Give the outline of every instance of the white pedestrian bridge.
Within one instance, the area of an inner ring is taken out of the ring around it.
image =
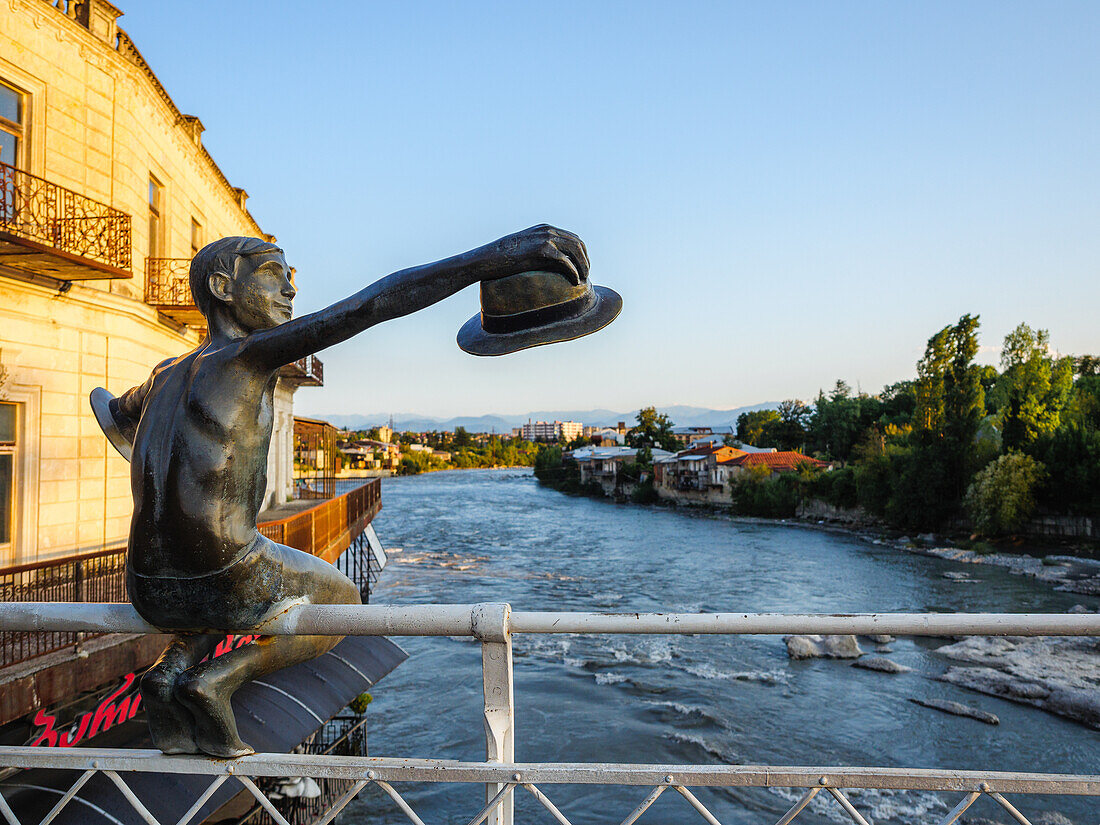
[[[514,704],[512,638],[514,634],[784,634],[830,634],[934,636],[1100,636],[1100,614],[743,614],[609,613],[513,611],[508,604],[319,606],[306,604],[289,609],[261,629],[266,634],[426,636],[472,636],[482,644],[486,761],[470,762],[436,759],[262,753],[229,761],[196,756],[165,756],[157,751],[79,748],[0,747],[0,768],[66,770],[79,777],[38,825],[52,823],[90,779],[100,773],[112,782],[147,824],[162,825],[125,781],[129,773],[209,775],[210,783],[175,825],[196,822],[205,804],[226,783],[236,783],[254,795],[275,823],[289,825],[256,784],[256,778],[300,776],[345,780],[347,789],[317,821],[328,824],[361,792],[376,785],[413,824],[426,825],[395,785],[410,783],[475,783],[485,785],[486,805],[471,814],[470,825],[512,825],[516,793],[529,793],[544,807],[549,820],[571,825],[552,800],[555,785],[638,785],[638,804],[632,811],[589,811],[585,819],[632,825],[665,792],[682,796],[684,823],[696,816],[713,825],[720,822],[692,791],[709,787],[770,787],[796,790],[797,800],[775,825],[793,823],[816,797],[825,796],[856,825],[870,825],[845,791],[859,789],[943,792],[957,797],[957,804],[933,825],[949,825],[978,803],[1028,825],[1027,798],[1030,794],[1095,796],[1100,811],[1100,775],[1081,775],[862,766],[675,765],[588,763],[516,763]],[[77,631],[105,633],[157,633],[127,604],[53,603],[0,603],[0,631]],[[0,795],[0,814],[9,825],[33,825],[21,822]]]

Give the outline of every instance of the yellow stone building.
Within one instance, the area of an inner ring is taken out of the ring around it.
[[[117,394],[145,380],[154,364],[198,346],[202,338],[202,319],[192,304],[186,274],[191,256],[206,242],[230,234],[270,238],[247,212],[245,190],[232,186],[202,144],[203,126],[196,116],[181,113],[129,37],[116,25],[121,12],[106,0],[0,0],[0,566],[40,561],[124,544],[132,508],[127,463],[110,448],[89,411],[88,393],[100,385]],[[276,392],[276,420],[268,471],[268,505],[282,502],[292,490],[293,393],[298,386],[320,384],[321,364],[314,357],[287,368]]]

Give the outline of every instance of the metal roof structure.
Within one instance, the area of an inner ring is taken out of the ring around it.
[[[272,673],[241,688],[232,699],[242,737],[260,752],[288,753],[408,657],[405,651],[383,636],[369,637],[348,637],[324,656]],[[148,825],[106,776],[99,774],[87,781],[53,822],[57,825]],[[198,775],[174,773],[136,773],[126,779],[159,823],[177,822],[209,784],[208,778]],[[16,774],[0,784],[8,802],[21,821],[41,821],[79,777],[81,771],[46,771],[34,769]],[[112,745],[129,749],[152,747],[143,713],[109,732]],[[192,822],[202,822],[241,790],[227,784],[211,795]]]

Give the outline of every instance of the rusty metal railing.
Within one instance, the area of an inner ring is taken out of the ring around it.
[[[131,268],[131,218],[128,214],[67,188],[5,163],[0,163],[0,232],[60,253],[100,264],[128,275]]]
[[[512,638],[516,633],[535,634],[827,634],[1100,636],[1100,614],[731,614],[513,612],[508,604],[447,604],[439,605],[301,605],[264,624],[264,634],[472,636],[481,643],[486,762],[394,757],[344,757],[301,754],[258,754],[228,761],[195,756],[167,756],[148,750],[0,747],[0,767],[78,770],[78,778],[53,813],[69,802],[90,778],[101,772],[148,823],[157,821],[123,778],[126,772],[206,774],[211,783],[179,821],[179,825],[195,822],[206,801],[227,781],[252,794],[276,824],[289,825],[257,785],[257,778],[293,776],[347,780],[353,784],[316,821],[328,824],[361,792],[376,787],[415,825],[424,822],[393,783],[473,783],[485,785],[486,801],[468,825],[512,825],[514,796],[521,790],[532,795],[560,825],[571,822],[546,792],[555,785],[618,785],[639,787],[638,803],[620,823],[631,825],[670,789],[708,825],[720,825],[720,820],[692,790],[700,788],[793,788],[794,804],[774,822],[788,825],[821,801],[835,806],[835,813],[858,825],[869,825],[851,788],[938,792],[945,812],[929,822],[951,825],[975,805],[1006,814],[1021,825],[1033,825],[1016,795],[1033,794],[1100,797],[1100,776],[976,770],[827,766],[697,765],[581,763],[516,763],[514,757],[515,726]],[[47,630],[80,626],[95,632],[154,632],[129,605],[54,605],[0,604],[0,629]],[[13,811],[0,805],[0,811],[14,825],[22,825]]]
[[[102,602],[119,603],[128,601],[125,579],[125,547],[117,547],[59,559],[0,568],[0,602]],[[286,518],[257,525],[260,532],[275,541],[335,562],[342,552],[358,540],[366,526],[380,508],[380,483],[376,478],[342,495]],[[62,631],[23,633],[0,631],[0,668],[70,647],[97,634]],[[370,564],[347,560],[345,573],[360,575],[360,579],[354,579],[362,591],[370,588]]]
[[[266,522],[258,526],[261,533],[274,541],[318,556],[331,562],[349,543],[360,535],[367,524],[380,509],[381,487],[378,478],[368,481],[346,493],[326,501],[308,510],[277,521]]]
[[[189,275],[191,258],[156,258],[148,257],[145,266],[145,302],[153,306],[191,308],[197,311],[190,288]]]

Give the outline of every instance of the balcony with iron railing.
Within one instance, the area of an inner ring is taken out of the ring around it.
[[[131,278],[131,217],[126,213],[64,187],[5,163],[0,163],[0,264],[30,274],[44,275],[65,281],[120,278]]]
[[[194,327],[206,327],[206,321],[193,299],[189,280],[190,258],[171,258],[147,257],[145,265],[145,302],[158,310],[158,312],[178,323]]]
[[[253,796],[275,824],[290,825],[261,789],[265,779],[290,776],[343,781],[346,792],[325,801],[314,823],[330,823],[361,793],[373,793],[414,825],[424,825],[414,806],[418,789],[440,788],[418,796],[428,800],[444,791],[445,783],[485,785],[485,804],[469,819],[469,825],[512,825],[514,799],[523,792],[545,811],[537,821],[635,823],[662,797],[678,797],[679,811],[665,804],[664,816],[675,813],[677,822],[699,821],[719,825],[719,815],[737,817],[785,825],[814,817],[870,825],[861,809],[861,792],[873,789],[896,793],[935,794],[944,813],[925,820],[932,825],[960,823],[963,814],[1006,817],[1022,825],[1064,820],[1049,805],[1063,806],[1075,797],[1100,798],[1100,775],[1002,771],[983,766],[964,768],[851,766],[846,765],[668,764],[584,762],[515,762],[516,736],[512,640],[516,634],[641,634],[662,635],[883,634],[921,636],[1100,636],[1100,614],[883,614],[589,613],[512,611],[508,604],[439,604],[435,605],[304,605],[292,608],[263,628],[266,634],[433,636],[474,638],[481,645],[483,715],[467,722],[485,730],[486,760],[479,762],[394,754],[381,757],[261,753],[229,761],[198,756],[166,756],[155,750],[0,746],[0,770],[69,771],[48,821],[92,784],[126,800],[143,822],[197,823],[213,811],[212,796],[227,783]],[[155,633],[128,605],[0,604],[0,630]],[[206,775],[210,785],[196,798],[142,799],[130,784],[144,773]],[[599,786],[626,786],[635,792],[620,794],[632,808],[615,812],[598,795]],[[771,804],[763,805],[752,793],[781,789],[793,804],[777,817]],[[542,717],[567,733],[569,702]],[[39,817],[22,819],[0,796],[0,811],[12,825],[41,821]],[[451,714],[422,721],[426,725],[460,725]],[[1041,820],[1035,811],[1040,804],[1048,810]],[[713,791],[737,792],[737,796],[717,796]]]

